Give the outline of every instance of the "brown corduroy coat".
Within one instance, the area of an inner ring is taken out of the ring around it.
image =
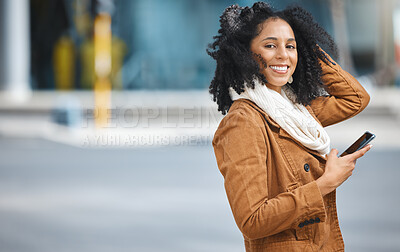
[[[223,118],[214,136],[213,145],[218,167],[224,178],[227,197],[235,220],[244,237],[246,252],[279,251],[344,251],[344,244],[338,222],[335,190],[323,198],[315,181],[324,173],[326,159],[317,152],[307,148],[295,140],[254,103],[245,99],[238,99],[232,104],[227,115]],[[328,56],[329,64],[320,61],[323,73],[322,81],[328,88],[330,95],[316,98],[307,108],[323,127],[340,122],[357,114],[365,108],[369,101],[369,95],[355,78],[341,68],[337,63]]]

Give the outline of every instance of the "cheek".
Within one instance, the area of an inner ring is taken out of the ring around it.
[[[273,59],[273,55],[272,54],[267,52],[262,52],[264,53],[260,54],[261,58],[263,62],[264,67],[268,67],[267,66],[271,60],[272,57]]]
[[[266,56],[264,54],[262,57],[263,63],[262,61],[263,68],[267,68],[268,67],[268,63],[269,63],[268,57],[264,57]]]
[[[296,68],[298,61],[297,54],[294,54],[291,58],[291,63],[293,64],[294,68]]]
[[[266,50],[261,53],[262,57],[264,60],[264,61],[269,62],[273,57],[274,59],[274,53],[272,51],[268,51]]]

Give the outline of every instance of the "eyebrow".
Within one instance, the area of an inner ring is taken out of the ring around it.
[[[266,38],[265,38],[261,41],[268,40],[279,40],[275,37],[268,37]],[[294,38],[291,38],[287,39],[287,41],[295,41],[295,39]]]

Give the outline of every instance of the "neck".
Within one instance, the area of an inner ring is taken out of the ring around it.
[[[275,91],[280,94],[281,94],[281,86],[275,86],[268,83],[265,83],[266,86],[270,89]]]

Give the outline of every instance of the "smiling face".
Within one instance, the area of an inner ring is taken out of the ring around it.
[[[296,67],[298,58],[297,53],[295,37],[292,29],[286,21],[278,18],[269,18],[260,25],[262,29],[260,33],[250,42],[250,50],[259,56],[255,59],[259,62],[261,71],[265,76],[267,81],[266,85],[270,88],[280,93],[281,87],[285,85],[293,74]]]

